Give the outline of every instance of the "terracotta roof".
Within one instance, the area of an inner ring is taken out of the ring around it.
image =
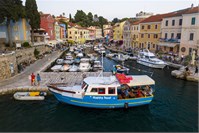
[[[183,14],[185,14],[198,13],[199,13],[199,6],[195,6],[197,7],[189,8],[188,11]]]
[[[163,18],[168,17],[173,15],[173,12],[169,13],[161,14],[159,14],[151,16],[143,20],[141,23],[154,22],[158,22],[162,21]]]
[[[146,19],[141,19],[136,21],[135,22],[134,20],[133,25],[137,25]]]
[[[70,22],[67,24],[72,27],[77,25],[77,24]]]

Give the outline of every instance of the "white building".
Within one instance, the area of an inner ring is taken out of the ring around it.
[[[149,13],[141,11],[140,12],[136,14],[136,18],[138,19],[143,18],[147,18],[153,15],[153,13]]]
[[[199,8],[198,6],[196,7],[192,7],[186,12],[182,15],[183,22],[182,26],[182,30],[181,34],[182,34],[180,45],[180,55],[184,54],[185,55],[191,55],[192,51],[195,50],[197,55],[199,55],[199,23]]]
[[[96,35],[96,39],[98,39],[102,38],[102,29],[100,27],[96,27],[96,33],[95,31]]]
[[[125,50],[126,49],[133,47],[131,45],[131,25],[129,21],[127,21],[129,20],[125,21],[123,31],[123,45],[125,46]]]

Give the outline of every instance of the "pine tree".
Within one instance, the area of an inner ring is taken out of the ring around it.
[[[29,19],[29,23],[31,27],[31,41],[34,42],[34,31],[35,29],[39,29],[40,27],[40,15],[37,9],[37,5],[35,0],[26,0],[25,6],[27,18]]]

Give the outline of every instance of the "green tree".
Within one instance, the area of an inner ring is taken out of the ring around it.
[[[32,31],[31,29],[31,41],[34,42],[34,31],[35,29],[39,29],[40,27],[40,15],[37,9],[37,5],[35,0],[26,0],[25,5],[25,7],[28,20],[29,18],[29,23],[31,27]]]
[[[119,19],[118,18],[114,18],[111,23],[113,26],[114,24],[119,22]]]
[[[15,22],[20,19],[20,18],[25,17],[25,12],[23,4],[22,6],[22,1],[20,0],[1,0],[0,3],[0,15],[1,21],[5,20],[6,18],[6,25],[8,33],[7,32],[8,36],[8,42],[11,48],[13,45],[12,34],[10,25],[11,21]]]
[[[88,22],[88,26],[94,25],[93,24],[93,16],[91,12],[89,12],[87,16]]]
[[[105,24],[109,24],[108,23],[107,19],[106,19],[101,16],[99,16],[99,25],[102,30],[102,36],[104,37],[103,25]]]
[[[69,16],[69,22],[72,22],[72,18],[70,13]]]
[[[77,11],[74,17],[76,23],[77,22],[81,22],[88,17],[87,16],[82,10],[77,10]]]
[[[128,18],[123,18],[119,21],[122,22],[128,20]]]

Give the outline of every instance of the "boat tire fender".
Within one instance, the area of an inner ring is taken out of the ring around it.
[[[125,109],[129,108],[128,107],[128,103],[125,103],[124,106]]]

